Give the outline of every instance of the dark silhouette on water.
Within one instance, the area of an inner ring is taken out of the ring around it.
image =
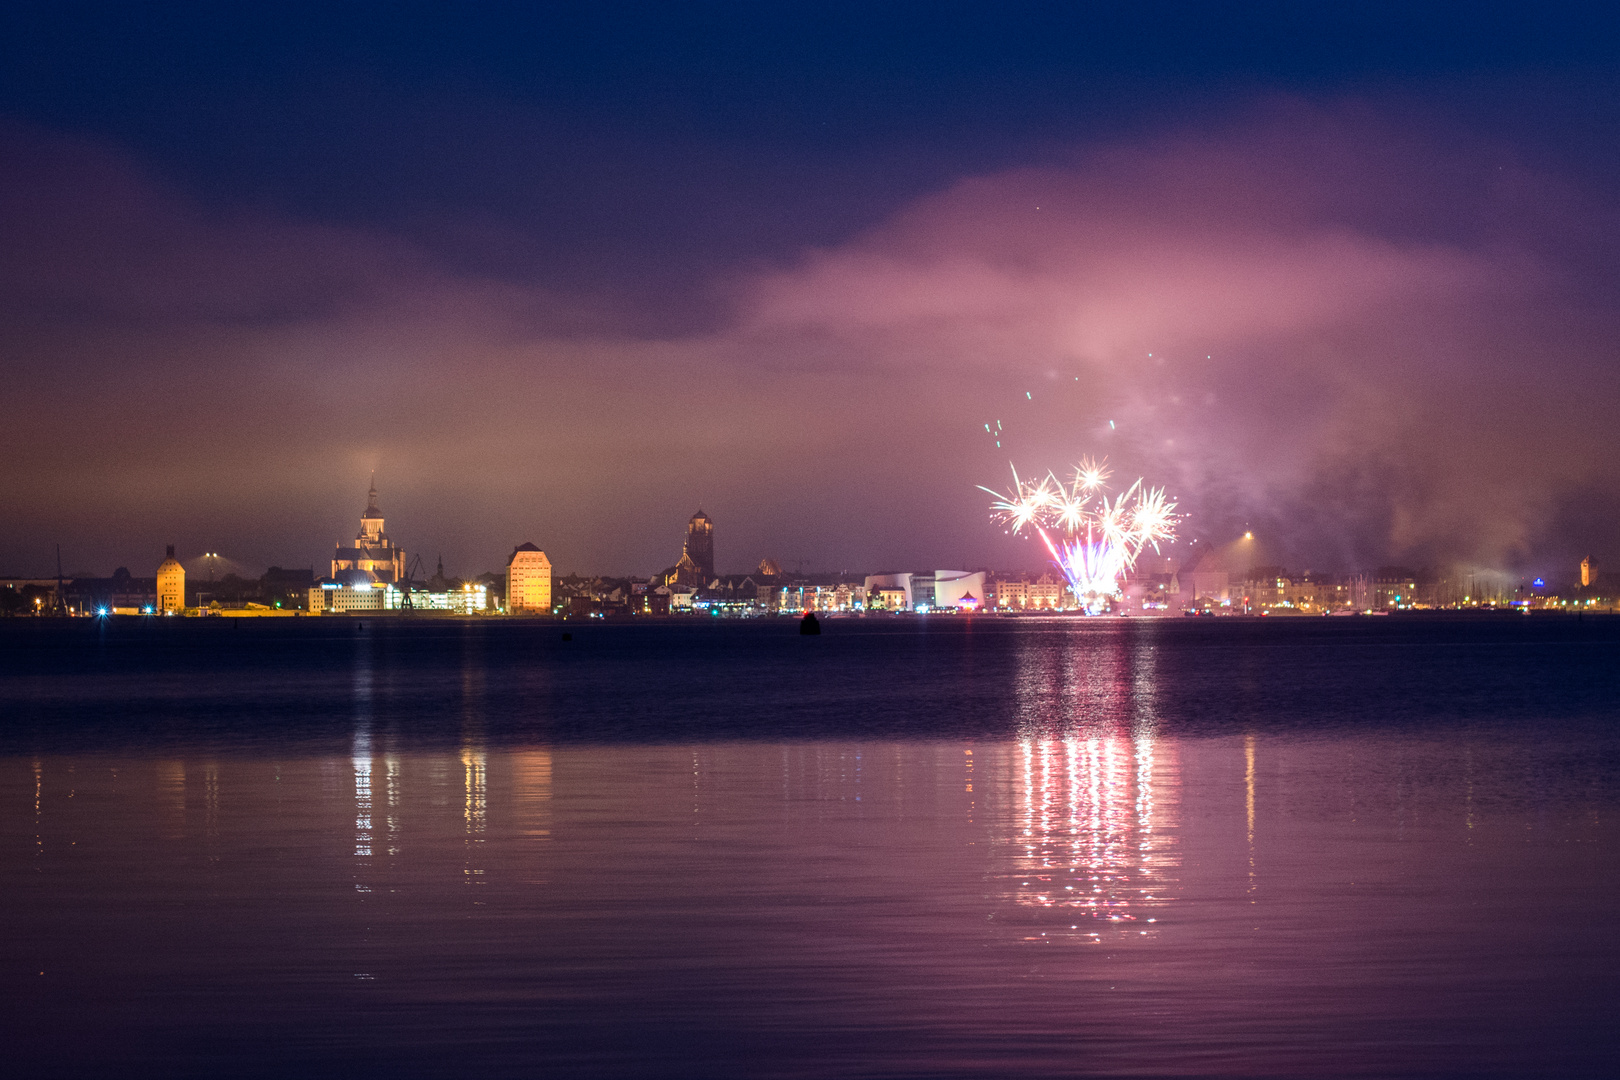
[[[821,631],[820,623],[813,612],[807,612],[800,623],[799,631],[801,635],[806,636],[820,635]]]

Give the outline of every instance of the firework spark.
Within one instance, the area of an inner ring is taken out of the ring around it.
[[[1060,481],[1054,473],[1025,480],[1013,469],[1013,487],[1004,493],[980,487],[997,499],[991,505],[992,515],[1015,535],[1028,528],[1037,534],[1066,578],[1075,595],[1088,610],[1099,611],[1121,593],[1121,587],[1143,550],[1174,539],[1178,515],[1162,488],[1148,488],[1140,478],[1123,491],[1110,496],[1105,485],[1110,475],[1105,463],[1086,458],[1075,468],[1071,482]]]

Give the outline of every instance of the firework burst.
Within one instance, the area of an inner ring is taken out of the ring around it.
[[[1005,493],[980,487],[997,499],[991,504],[992,515],[1015,535],[1028,529],[1038,535],[1083,606],[1096,612],[1121,593],[1121,587],[1143,550],[1173,540],[1178,519],[1162,488],[1148,488],[1141,479],[1111,496],[1105,484],[1111,475],[1105,464],[1085,457],[1075,469],[1072,480],[1064,483],[1053,473],[1025,480],[1013,469],[1013,487]]]

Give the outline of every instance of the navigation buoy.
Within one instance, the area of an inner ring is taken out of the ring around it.
[[[801,620],[799,630],[800,634],[804,636],[813,636],[821,634],[821,625],[813,612],[807,612]]]

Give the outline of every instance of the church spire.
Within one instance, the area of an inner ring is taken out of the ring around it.
[[[374,472],[368,494],[367,507],[361,517],[361,530],[356,539],[363,541],[376,541],[382,538],[384,525],[383,515],[378,505],[378,494],[375,485],[375,475]]]
[[[375,519],[381,519],[383,516],[378,505],[378,494],[375,484],[375,474],[373,473],[370,487],[368,493],[368,500],[366,509],[362,516],[362,520]]]

